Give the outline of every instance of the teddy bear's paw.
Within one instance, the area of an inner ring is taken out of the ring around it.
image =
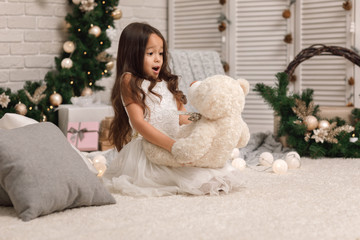
[[[194,162],[195,160],[196,162],[196,156],[190,151],[186,150],[183,146],[180,141],[176,141],[178,142],[175,142],[171,150],[171,154],[173,155],[177,162],[181,163],[182,164],[189,164]]]

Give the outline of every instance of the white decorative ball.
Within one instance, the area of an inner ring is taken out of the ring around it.
[[[240,154],[240,150],[238,148],[234,148],[232,151],[231,155],[231,159],[233,159],[238,158]]]
[[[292,152],[288,152],[286,155],[286,157],[295,157],[300,160],[301,157],[300,156],[296,151],[290,151]]]
[[[263,166],[270,166],[272,165],[274,160],[273,155],[269,152],[264,152],[260,154],[259,159],[259,163]]]
[[[98,172],[97,176],[99,177],[103,177],[102,176],[105,172],[107,168],[105,164],[100,162],[97,162],[93,163],[94,168],[98,171]]]
[[[317,118],[311,115],[309,116],[307,116],[304,121],[304,123],[309,131],[313,130],[318,126],[318,122]]]
[[[61,67],[63,68],[67,68],[68,69],[72,67],[73,65],[73,63],[71,59],[69,58],[64,58],[61,63]]]
[[[66,41],[63,45],[63,49],[66,53],[70,53],[74,52],[75,48],[75,46],[74,42],[70,41]]]
[[[81,0],[72,0],[72,2],[76,5],[80,4]]]
[[[330,123],[326,120],[321,120],[320,122],[319,120],[318,127],[320,129],[328,129],[330,127]]]
[[[278,174],[282,174],[286,173],[288,169],[288,165],[287,164],[284,160],[280,159],[278,159],[273,162],[272,167],[273,172]]]
[[[96,37],[98,37],[101,33],[101,31],[100,27],[96,26],[92,26],[89,30],[88,33],[94,35]]]
[[[286,155],[285,160],[288,165],[288,168],[291,169],[295,169],[300,167],[301,165],[300,155],[296,152],[292,151],[294,152],[290,152]]]
[[[246,161],[244,159],[240,158],[236,158],[232,160],[232,165],[233,167],[238,169],[241,170],[245,169],[246,167]]]
[[[99,154],[97,155],[95,155],[92,161],[94,165],[94,163],[99,163],[106,164],[106,159],[103,155]]]

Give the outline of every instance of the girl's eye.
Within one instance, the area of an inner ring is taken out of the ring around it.
[[[160,52],[159,55],[162,56],[163,56],[163,52]]]
[[[147,53],[149,56],[154,55],[152,54],[154,53],[151,52]]]

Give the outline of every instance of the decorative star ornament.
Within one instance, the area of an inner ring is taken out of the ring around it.
[[[3,108],[7,108],[8,104],[10,103],[10,99],[9,96],[4,93],[3,92],[0,96],[0,104],[2,107]]]

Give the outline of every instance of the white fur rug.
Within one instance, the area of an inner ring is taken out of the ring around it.
[[[0,207],[0,239],[8,240],[77,239],[92,240],[131,239],[290,239],[343,239],[360,240],[360,159],[302,159],[303,164],[300,169],[290,171],[283,175],[276,175],[269,170],[264,172],[247,169],[243,170],[244,189],[240,192],[217,196],[174,196],[154,198],[135,198],[116,195],[117,204],[108,206],[80,208],[65,211],[38,218],[29,222],[23,222],[17,218],[12,208]]]

